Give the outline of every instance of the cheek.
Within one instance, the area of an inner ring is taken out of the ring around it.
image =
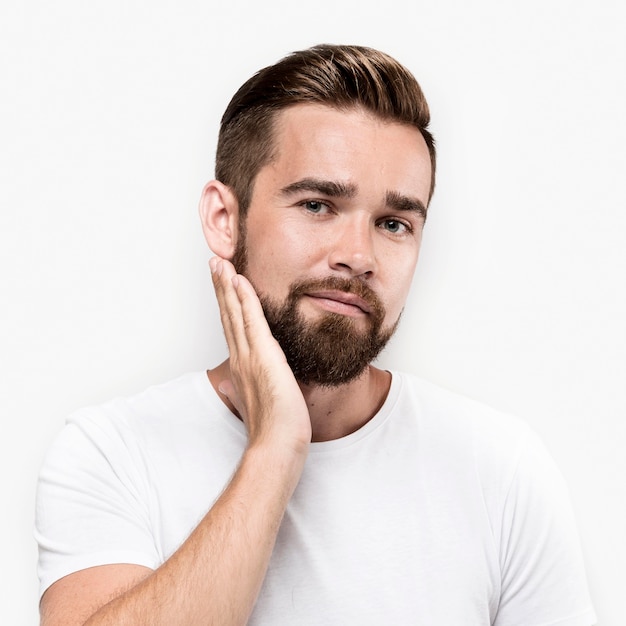
[[[405,258],[404,263],[398,261],[392,269],[387,281],[388,288],[385,304],[389,320],[395,322],[405,306],[411,287],[413,277],[416,265],[416,261],[412,261],[407,263]]]
[[[259,267],[266,266],[279,274],[297,272],[304,269],[311,270],[311,264],[323,254],[324,243],[313,228],[308,225],[304,227],[298,220],[286,218],[282,220],[277,220],[274,224],[257,227],[248,231],[248,252],[250,257],[255,256]]]
[[[247,239],[248,251],[248,276],[259,293],[278,299],[283,299],[288,295],[290,286],[296,281],[310,276],[315,260],[316,245],[312,242],[310,237],[302,237],[293,231],[285,232],[281,229],[277,229],[272,232],[249,234]]]

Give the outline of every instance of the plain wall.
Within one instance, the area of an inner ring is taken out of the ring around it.
[[[211,178],[218,119],[235,89],[256,70],[292,50],[322,42],[367,44],[393,54],[417,75],[430,102],[439,152],[438,186],[428,220],[418,272],[399,333],[381,361],[385,366],[407,370],[526,419],[541,434],[566,477],[579,524],[593,600],[602,626],[626,624],[626,505],[626,294],[626,201],[626,23],[622,1],[419,1],[226,2],[110,0],[106,2],[8,0],[0,6],[0,136],[1,408],[0,623],[22,625],[37,623],[36,549],[32,534],[36,476],[45,450],[71,410],[217,363],[225,354],[196,208],[202,185]]]

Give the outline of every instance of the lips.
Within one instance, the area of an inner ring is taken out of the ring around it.
[[[367,314],[371,313],[372,308],[364,299],[352,293],[333,290],[328,290],[326,291],[317,291],[307,292],[306,295],[312,298],[327,300],[333,302],[358,308],[363,312]]]

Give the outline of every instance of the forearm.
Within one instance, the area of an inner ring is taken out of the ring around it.
[[[264,578],[285,509],[302,471],[304,456],[285,453],[258,446],[247,450],[229,485],[187,540],[169,560],[142,582],[100,609],[86,622],[84,626],[129,625],[213,624],[221,626],[245,624],[251,612]]]

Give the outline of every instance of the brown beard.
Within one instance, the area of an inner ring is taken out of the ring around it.
[[[280,345],[297,380],[301,383],[331,387],[345,384],[359,377],[385,346],[397,328],[399,319],[390,327],[384,329],[385,308],[376,294],[362,279],[332,276],[322,279],[297,282],[291,285],[286,300],[281,304],[260,293],[259,298],[271,332]],[[364,300],[370,309],[366,329],[360,329],[357,320],[348,316],[335,313],[326,313],[317,321],[307,321],[298,309],[299,300],[307,293],[325,290],[336,290],[355,294]],[[246,275],[247,265],[247,252],[245,244],[245,231],[240,231],[241,236],[233,260],[237,272]]]

